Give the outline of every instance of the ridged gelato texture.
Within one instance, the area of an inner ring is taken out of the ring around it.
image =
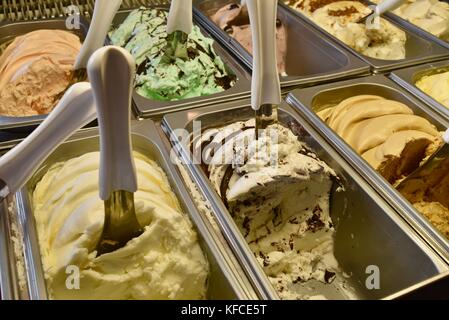
[[[73,71],[73,66],[81,46],[79,37],[69,32],[60,30],[37,30],[16,38],[5,50],[0,58],[0,115],[16,117],[48,114],[56,105],[60,96],[69,84]]]
[[[389,100],[379,96],[367,95],[361,95],[346,99],[334,107],[325,109],[318,113],[323,120],[374,168],[380,172],[389,182],[393,183],[409,174],[418,167],[423,160],[432,154],[442,143],[441,135],[437,128],[424,118],[415,115],[409,107],[397,101]]]
[[[213,47],[214,41],[202,35],[198,26],[194,26],[192,31],[187,40],[188,60],[178,58],[174,61],[167,61],[163,59],[167,42],[166,26],[167,22],[167,12],[162,10],[141,8],[131,12],[124,22],[115,30],[111,31],[109,35],[113,44],[123,47],[129,51],[135,59],[137,64],[136,89],[139,94],[150,99],[164,101],[180,100],[190,98],[209,95],[227,90],[235,84],[236,77],[228,71],[222,60],[215,52]]]
[[[356,1],[322,0],[293,0],[288,2],[290,6],[302,13],[328,32],[340,40],[360,53],[373,58],[388,60],[397,60],[404,59],[406,54],[405,50],[406,34],[401,30],[382,18],[380,19],[379,28],[367,28],[366,23],[356,23],[359,19],[371,13],[371,10],[365,5],[360,2]]]
[[[448,72],[444,72],[431,75],[423,77],[416,82],[416,86],[424,92],[442,104],[449,109],[449,70]]]
[[[99,153],[95,152],[52,165],[37,185],[33,194],[33,206],[39,240],[40,250],[49,294],[52,299],[199,299],[205,298],[208,273],[208,263],[198,243],[197,236],[189,219],[182,211],[178,201],[171,189],[165,173],[154,161],[136,153],[134,154],[139,187],[135,195],[135,208],[139,223],[145,227],[142,235],[129,241],[126,246],[116,251],[96,257],[95,249],[103,228],[104,216],[104,205],[98,195],[99,163]],[[65,284],[74,284],[69,277],[74,267],[79,269],[80,281],[78,290],[69,290]]]
[[[393,11],[393,13],[425,30],[430,33],[446,41],[449,41],[449,3],[437,0],[408,0],[402,5]],[[383,2],[378,0],[371,1],[377,3]]]
[[[282,299],[306,299],[317,292],[310,291],[310,296],[300,290],[302,282],[314,279],[326,283],[333,282],[339,266],[333,254],[335,230],[329,212],[329,199],[335,173],[288,129],[280,125],[272,125],[257,141],[255,137],[254,120],[246,122],[237,122],[224,127],[205,131],[200,138],[193,141],[193,152],[201,150],[203,155],[203,167],[213,186],[224,202],[257,259]]]
[[[219,27],[228,33],[234,38],[251,54],[253,53],[252,34],[248,11],[246,5],[243,6],[237,3],[232,3],[219,9],[211,18]],[[277,35],[276,33],[277,47],[278,71],[281,75],[286,76],[286,65],[287,43],[287,36],[285,27],[279,19],[277,21]]]

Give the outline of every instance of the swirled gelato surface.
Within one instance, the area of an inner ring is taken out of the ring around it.
[[[345,99],[336,106],[322,110],[318,115],[341,137],[373,167],[381,173],[389,182],[393,183],[409,174],[419,166],[421,162],[433,153],[442,143],[441,133],[428,120],[414,114],[409,107],[400,102],[373,95],[361,95]]]
[[[367,6],[357,1],[323,0],[301,0],[297,1],[288,1],[289,5],[305,15],[318,25],[337,38],[360,53],[373,58],[388,60],[397,60],[404,59],[406,54],[405,50],[406,34],[401,30],[382,18],[380,19],[379,26],[374,28],[368,28],[366,24],[356,22],[361,18],[371,13],[371,11]]]
[[[138,221],[144,228],[144,233],[128,242],[126,246],[116,251],[96,257],[95,249],[102,232],[104,217],[104,205],[98,196],[99,162],[99,153],[95,152],[52,165],[38,183],[33,194],[33,205],[43,266],[49,294],[52,299],[205,299],[208,263],[198,243],[197,236],[190,221],[182,211],[178,201],[171,189],[166,175],[156,162],[137,153],[134,154],[138,180],[138,190],[135,194],[135,205]],[[66,286],[69,276],[65,271],[69,268],[78,268],[80,277],[79,290],[71,290]]]
[[[236,81],[236,77],[228,71],[223,61],[215,52],[213,47],[214,41],[210,38],[205,37],[201,32],[198,26],[194,26],[186,42],[188,55],[186,59],[177,58],[173,61],[165,61],[164,57],[167,40],[166,26],[168,13],[164,10],[140,8],[131,12],[124,22],[116,29],[108,33],[113,44],[123,47],[129,51],[135,59],[137,64],[136,89],[138,93],[144,97],[155,100],[166,101],[181,100],[194,97],[205,96],[224,91],[232,87]]]
[[[203,156],[203,167],[213,186],[229,210],[247,243],[282,299],[305,299],[312,297],[298,291],[304,281],[315,280],[330,284],[335,278],[338,265],[333,253],[335,232],[329,212],[330,193],[335,173],[328,165],[321,160],[287,128],[280,125],[272,125],[256,141],[255,136],[254,120],[244,122],[236,122],[224,127],[207,130],[193,144],[193,150],[201,149]],[[310,295],[317,294],[312,290]]]
[[[18,37],[5,49],[0,58],[0,115],[16,117],[30,116],[48,114],[56,105],[60,96],[67,87],[73,74],[73,66],[81,46],[79,37],[69,32],[61,30],[37,30]]]

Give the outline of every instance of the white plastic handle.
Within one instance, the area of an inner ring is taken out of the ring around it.
[[[132,147],[130,129],[131,104],[133,83],[135,72],[135,62],[131,55],[125,49],[114,46],[107,46],[96,51],[89,61],[87,71],[93,90],[97,109],[100,132],[100,199],[105,200],[109,199],[111,192],[121,190],[131,192],[137,192],[137,180],[134,160],[132,154]]]
[[[192,18],[192,0],[172,0],[169,13],[167,24],[167,34],[170,34],[176,31],[181,31],[187,34],[191,33],[193,27]]]
[[[75,70],[86,68],[90,56],[99,48],[103,47],[105,41],[113,20],[122,3],[122,0],[96,0],[95,3],[93,15],[87,36],[83,44],[74,66]]]
[[[402,4],[406,2],[406,0],[384,0],[379,4],[377,5],[375,10],[375,14],[379,16],[388,11],[392,11],[401,6]]]
[[[249,13],[252,31],[253,49],[253,65],[252,88],[252,108],[257,111],[263,104],[273,104],[277,105],[281,103],[281,96],[280,83],[277,66],[276,34],[277,0],[246,0]]]
[[[449,127],[443,135],[443,139],[446,144],[449,144]]]
[[[24,140],[0,159],[0,178],[6,183],[10,193],[14,193],[23,186],[35,171],[50,154],[57,147],[77,130],[91,122],[96,118],[96,111],[90,84],[86,82],[82,82],[76,84],[69,88],[58,104],[43,122]]]

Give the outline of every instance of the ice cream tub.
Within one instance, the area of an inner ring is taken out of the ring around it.
[[[335,106],[347,98],[360,95],[375,95],[402,103],[412,110],[415,115],[428,121],[439,131],[445,130],[449,125],[449,121],[440,115],[416,98],[406,92],[399,86],[385,76],[378,75],[351,81],[352,80],[326,85],[318,86],[312,89],[300,89],[293,92],[288,96],[287,101],[320,132],[323,136],[356,170],[365,180],[369,182],[384,199],[434,248],[445,260],[449,262],[449,240],[441,233],[420,213],[384,178],[371,166],[333,130],[321,120],[316,113],[329,107]]]
[[[235,75],[237,79],[232,87],[224,91],[203,96],[172,101],[159,101],[150,99],[138,94],[135,89],[133,94],[134,108],[138,117],[159,117],[166,113],[174,111],[197,107],[201,105],[206,105],[214,103],[218,101],[227,100],[233,100],[243,96],[249,96],[251,84],[250,81],[250,75],[243,66],[222,47],[218,41],[215,41],[213,47],[217,55],[223,60],[225,67],[229,73]],[[128,16],[131,10],[126,10],[118,13],[113,21],[114,29],[122,23]],[[149,6],[146,8],[168,11],[168,6]],[[202,34],[207,37],[214,37],[207,30],[199,25]],[[110,37],[108,42],[112,43]]]
[[[74,158],[86,153],[98,151],[99,147],[98,129],[94,128],[81,131],[74,135],[70,139],[55,150],[22,190],[3,208],[2,217],[2,227],[9,232],[1,234],[0,246],[8,249],[1,253],[10,257],[3,256],[1,260],[1,282],[3,297],[8,299],[48,299],[48,293],[40,253],[40,247],[38,242],[37,225],[33,212],[33,203],[31,198],[37,182],[42,178],[52,164]],[[253,299],[257,297],[248,281],[244,278],[235,259],[227,248],[220,242],[216,241],[216,236],[201,216],[190,198],[176,169],[170,161],[168,153],[153,122],[147,120],[132,123],[132,137],[134,150],[153,159],[165,172],[171,187],[178,199],[184,212],[188,215],[197,232],[200,246],[205,255],[209,265],[209,272],[206,299]],[[4,152],[15,145],[10,143],[2,145]]]
[[[66,19],[62,18],[58,18],[45,20],[16,22],[5,22],[0,25],[0,50],[2,54],[6,47],[17,37],[37,30],[46,29],[64,30],[77,34],[82,42],[87,34],[89,26],[88,21],[82,17],[80,17],[80,22],[79,29],[68,30],[66,26]],[[8,129],[25,130],[30,130],[34,126],[39,125],[47,115],[35,115],[37,116],[18,117],[0,116],[0,130]]]
[[[449,72],[449,60],[407,68],[394,71],[388,76],[394,81],[403,87],[408,91],[414,94],[447,119],[449,119],[449,106],[446,107],[443,103],[438,101],[433,97],[426,93],[415,85],[425,77],[442,74]],[[442,94],[445,92],[449,92],[449,83],[442,81],[438,84],[436,82],[432,87]],[[442,85],[443,87],[439,90],[437,85]],[[445,83],[448,88],[443,88]]]
[[[406,29],[410,30],[416,34],[417,34],[434,42],[448,49],[449,49],[449,42],[446,41],[427,31],[415,24],[405,19],[398,15],[393,12],[388,12],[384,14],[384,15],[388,17],[399,25],[403,26]],[[368,4],[374,4],[373,2],[369,1],[364,1]],[[448,2],[443,0],[442,0],[442,2]]]
[[[299,86],[311,86],[320,83],[346,78],[369,74],[369,68],[368,64],[358,59],[351,54],[343,50],[331,41],[322,37],[305,23],[283,7],[278,7],[278,18],[285,31],[285,44],[280,45],[286,47],[282,51],[282,55],[278,54],[278,59],[286,60],[279,69],[281,76],[281,83],[282,87]],[[196,0],[194,11],[196,18],[212,33],[235,55],[240,59],[247,68],[252,69],[252,56],[240,43],[217,25],[210,18],[221,8],[236,1],[222,0],[218,1],[202,0]]]
[[[311,18],[287,5],[288,0],[284,0],[280,5],[286,8],[308,23],[314,28],[329,37],[361,59],[369,64],[373,73],[385,73],[397,69],[433,61],[443,60],[448,57],[448,50],[434,42],[427,39],[409,29],[405,28],[394,21],[387,16],[383,17],[388,23],[405,33],[405,58],[397,60],[386,60],[374,58],[360,53],[313,22]]]
[[[350,166],[320,135],[317,131],[284,102],[279,110],[279,123],[289,127],[299,136],[299,140],[304,141],[318,157],[335,170],[340,182],[335,182],[330,193],[330,214],[335,225],[335,248],[333,252],[342,270],[331,283],[324,283],[314,280],[302,282],[297,289],[310,298],[345,299],[376,299],[385,297],[444,271],[448,268],[437,255],[401,218]],[[270,263],[264,260],[263,264],[254,255],[227,207],[206,175],[201,165],[191,161],[189,143],[184,138],[180,138],[180,131],[185,130],[193,135],[195,125],[193,121],[201,121],[202,133],[205,128],[218,128],[236,121],[252,119],[253,114],[248,99],[197,109],[193,112],[180,112],[167,115],[163,118],[162,126],[172,142],[182,155],[205,197],[211,200],[214,219],[218,221],[219,225],[261,297],[269,299],[280,299],[279,291],[266,275],[262,267]],[[381,271],[381,285],[379,290],[370,290],[365,286],[367,266],[377,265]],[[293,201],[299,206],[298,200]]]

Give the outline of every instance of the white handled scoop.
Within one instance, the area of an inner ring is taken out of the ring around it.
[[[135,62],[131,55],[123,48],[112,46],[100,48],[94,53],[89,61],[87,70],[94,94],[97,110],[100,133],[100,162],[99,185],[99,196],[104,201],[105,209],[105,218],[103,232],[97,247],[97,256],[120,249],[125,246],[129,240],[139,236],[143,231],[136,217],[134,205],[134,194],[137,190],[137,179],[134,161],[132,154],[132,147],[130,131],[130,125],[132,90],[135,73]]]
[[[376,6],[374,12],[373,12],[357,21],[357,23],[365,23],[370,16],[373,16],[374,18],[379,17],[383,14],[389,11],[392,11],[396,9],[406,2],[406,0],[383,0],[381,3]]]
[[[93,15],[86,38],[83,43],[74,65],[74,72],[68,87],[77,82],[85,80],[87,76],[86,69],[88,61],[91,56],[95,51],[103,46],[113,20],[122,3],[122,0],[96,0],[95,2]]]
[[[167,26],[167,42],[162,60],[166,62],[172,61],[178,58],[186,60],[188,56],[186,43],[189,35],[192,31],[193,26],[192,17],[192,0],[172,0],[168,17]]]
[[[277,0],[246,0],[251,23],[253,46],[253,68],[251,98],[251,103],[256,115],[256,133],[259,137],[259,131],[264,129],[269,125],[277,121],[277,107],[281,102],[281,94],[279,76],[277,67],[276,44],[276,29],[277,7]]]
[[[14,148],[0,158],[0,200],[17,191],[22,187],[51,153],[56,148],[78,129],[88,124],[96,118],[96,111],[93,99],[92,91],[89,83],[82,82],[74,85],[68,90],[51,113],[48,116],[30,135]]]

